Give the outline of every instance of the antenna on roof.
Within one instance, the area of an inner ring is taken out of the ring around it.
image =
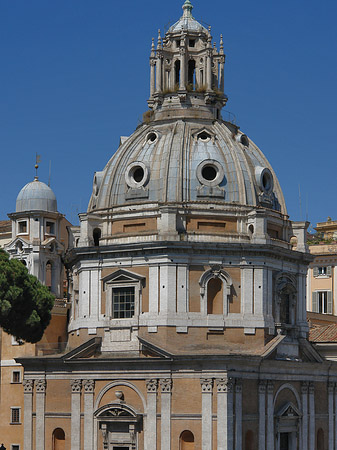
[[[49,174],[48,181],[48,185],[50,188],[51,180],[51,159],[49,162]]]
[[[300,216],[300,220],[303,220],[302,205],[301,196],[300,183],[298,184],[299,194],[299,204]]]
[[[36,152],[36,156],[35,169],[36,171],[35,180],[38,180],[38,172],[39,164],[41,161],[41,155],[38,155]]]

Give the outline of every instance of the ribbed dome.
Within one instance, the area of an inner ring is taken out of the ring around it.
[[[174,24],[169,28],[168,33],[175,33],[183,31],[181,30],[196,32],[201,32],[207,33],[207,31],[192,15],[192,11],[193,7],[189,0],[186,0],[183,6],[184,13],[182,17]]]
[[[49,188],[46,184],[35,179],[35,180],[25,185],[21,190],[18,195],[16,202],[16,212],[30,211],[33,210],[53,212],[57,212],[57,201],[55,195],[50,187]]]
[[[213,121],[200,121],[191,119],[168,122],[154,122],[148,125],[144,124],[125,140],[103,170],[95,174],[93,191],[88,211],[138,203],[152,202],[165,203],[204,202],[219,202],[256,207],[261,206],[286,213],[286,207],[278,181],[268,161],[255,144],[230,123],[219,120]]]

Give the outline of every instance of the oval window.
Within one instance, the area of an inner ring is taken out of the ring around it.
[[[264,168],[259,166],[255,168],[255,175],[256,181],[261,191],[262,191],[268,194],[272,191],[273,187],[273,176],[271,172],[268,168]]]
[[[202,132],[198,134],[198,140],[199,140],[203,142],[208,142],[210,140],[211,136],[210,134],[205,131],[202,131]]]
[[[158,136],[157,135],[156,133],[152,132],[147,135],[147,142],[148,144],[152,144],[156,141]]]

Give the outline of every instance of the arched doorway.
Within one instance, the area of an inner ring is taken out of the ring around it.
[[[138,450],[138,435],[142,430],[142,415],[138,414],[132,409],[126,405],[116,404],[109,404],[102,407],[97,411],[95,413],[98,429],[98,448],[106,450]]]

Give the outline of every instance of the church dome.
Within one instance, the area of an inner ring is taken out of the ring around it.
[[[44,183],[39,181],[36,177],[33,181],[27,184],[22,188],[17,197],[16,202],[16,212],[31,211],[40,211],[57,212],[57,201],[54,193],[51,188]]]
[[[254,207],[263,206],[286,214],[286,209],[281,189],[272,168],[264,155],[254,143],[233,124],[221,120],[211,121],[178,120],[170,122],[155,121],[149,124],[144,124],[125,140],[103,170],[95,174],[93,192],[89,206],[89,211],[137,203],[152,203],[221,202],[225,204],[241,205]]]

